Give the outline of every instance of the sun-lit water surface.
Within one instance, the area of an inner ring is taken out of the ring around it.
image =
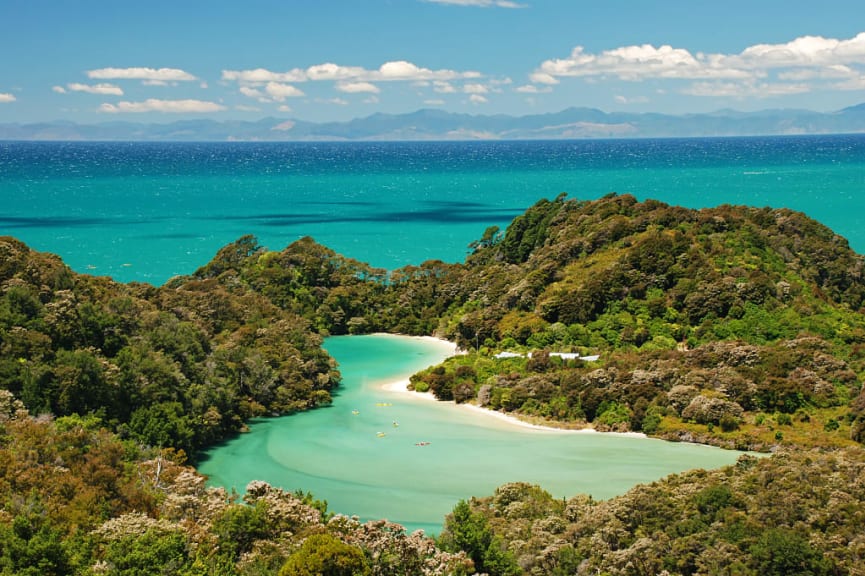
[[[553,198],[564,191],[569,197],[590,200],[615,191],[694,208],[729,204],[786,207],[806,212],[850,240],[853,249],[865,253],[865,135],[788,137],[526,142],[285,143],[92,143],[0,142],[0,233],[14,235],[39,250],[57,253],[77,271],[160,284],[175,275],[188,274],[209,261],[219,248],[245,234],[255,234],[264,246],[277,251],[306,234],[345,255],[389,269],[430,260],[463,261],[469,244],[491,225],[504,226],[541,198]]]

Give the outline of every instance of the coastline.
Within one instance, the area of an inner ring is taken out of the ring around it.
[[[647,438],[646,434],[639,432],[602,432],[590,427],[576,429],[560,428],[527,422],[516,416],[485,408],[469,403],[447,403],[456,408],[490,417],[514,427],[551,433],[572,434],[606,434],[638,438]],[[410,382],[407,378],[381,384],[379,389],[403,395],[410,395],[417,400],[439,402],[431,392],[416,392],[408,389]]]

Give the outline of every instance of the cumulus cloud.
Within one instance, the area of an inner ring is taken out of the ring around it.
[[[628,97],[623,95],[615,95],[614,98],[615,101],[620,104],[641,104],[649,102],[649,100],[647,97],[643,96]]]
[[[261,84],[269,82],[303,82],[307,79],[305,70],[295,69],[282,73],[274,72],[261,68],[240,71],[222,70],[222,79],[226,81],[234,81],[246,84]]]
[[[858,77],[858,73],[847,65],[832,65],[821,68],[808,68],[794,69],[779,73],[778,79],[788,81],[801,81],[819,79],[845,79]]]
[[[9,93],[0,93],[0,103],[8,103],[15,102],[16,98],[13,94]]]
[[[369,93],[376,94],[380,93],[380,89],[375,85],[369,82],[341,82],[336,85],[337,90],[347,93]]]
[[[626,46],[596,54],[587,53],[582,46],[575,47],[567,58],[544,61],[531,77],[533,82],[552,84],[552,80],[564,77],[578,77],[615,76],[624,80],[636,81],[653,78],[715,79],[720,78],[748,78],[752,76],[751,72],[723,65],[722,59],[716,56],[694,56],[687,50],[664,45],[659,47],[645,44],[638,46]]]
[[[66,87],[68,91],[77,92],[83,92],[93,94],[122,96],[124,93],[120,87],[116,85],[108,83],[99,83],[94,85],[90,85],[79,83],[68,83]]]
[[[290,97],[301,97],[305,95],[302,91],[292,85],[275,82],[268,82],[264,89],[267,95],[274,101],[281,102]]]
[[[560,81],[552,75],[548,73],[544,72],[534,71],[530,76],[530,80],[535,83],[545,84],[550,85],[554,85],[559,84]]]
[[[527,5],[514,2],[510,0],[425,0],[426,2],[447,5],[474,7],[481,7],[485,8],[492,7],[508,8],[510,9],[527,7]]]
[[[52,91],[59,94],[66,94],[66,89],[62,86],[56,85],[52,87]]]
[[[405,60],[384,62],[377,70],[354,66],[344,66],[333,63],[318,64],[304,69],[295,68],[286,72],[275,72],[260,68],[248,70],[222,70],[222,79],[246,85],[262,85],[269,82],[294,83],[310,81],[337,81],[348,83],[387,81],[443,81],[461,79],[480,78],[481,74],[475,71],[460,71],[445,69],[434,70],[422,67]]]
[[[693,52],[668,45],[654,46],[649,44],[626,46],[591,54],[581,46],[576,46],[566,58],[544,60],[529,76],[532,83],[553,86],[568,77],[581,78],[588,82],[598,82],[612,78],[634,82],[669,79],[694,81],[681,92],[694,96],[765,97],[804,93],[822,87],[833,89],[859,89],[863,83],[858,79],[865,75],[865,31],[850,39],[837,39],[818,36],[803,36],[786,43],[752,45],[735,54]],[[529,92],[528,88],[517,91]]]
[[[223,105],[213,102],[190,99],[175,100],[148,99],[141,102],[120,101],[116,104],[104,103],[100,106],[99,111],[107,113],[144,113],[149,112],[172,113],[205,113],[222,111],[226,109]]]
[[[263,92],[259,89],[248,86],[241,86],[239,89],[240,93],[248,97],[257,99],[261,101],[268,101]]]
[[[489,92],[489,89],[485,85],[478,83],[471,83],[463,85],[463,92],[470,94],[485,94]]]
[[[471,94],[469,98],[470,102],[474,104],[480,104],[487,103],[488,99],[484,96],[480,94]]]
[[[330,80],[361,79],[367,71],[361,67],[343,66],[331,63],[322,64],[311,66],[304,72],[305,75],[304,80]]]
[[[540,87],[530,84],[515,87],[515,91],[519,93],[535,94],[542,93],[547,93],[552,92],[553,88],[549,86]]]
[[[850,39],[843,40],[813,36],[803,36],[784,44],[759,44],[747,48],[740,54],[730,58],[730,63],[741,63],[741,65],[756,68],[770,68],[812,66],[826,66],[865,62],[865,31]]]
[[[433,81],[433,90],[438,93],[455,93],[456,89],[450,82],[444,81]]]
[[[123,80],[127,79],[154,82],[162,82],[166,83],[170,82],[193,81],[198,79],[193,75],[180,69],[170,68],[161,68],[131,67],[129,68],[106,68],[91,70],[87,72],[87,76],[92,79],[113,80]]]
[[[762,82],[697,82],[682,90],[683,94],[708,97],[723,97],[742,98],[749,97],[764,98],[809,92],[812,88],[807,84],[772,83]]]

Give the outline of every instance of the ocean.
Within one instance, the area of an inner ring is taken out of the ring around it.
[[[540,198],[553,198],[563,192],[571,198],[594,199],[613,192],[695,208],[728,204],[785,207],[805,212],[847,238],[855,251],[865,253],[865,135],[736,138],[488,142],[326,143],[144,143],[0,142],[0,234],[16,236],[37,250],[58,253],[75,271],[161,285],[174,275],[189,274],[209,261],[219,248],[246,234],[254,234],[262,245],[275,251],[306,235],[347,256],[390,270],[428,260],[463,261],[469,243],[479,238],[489,225],[504,226]]]

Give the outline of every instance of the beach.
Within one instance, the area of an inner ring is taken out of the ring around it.
[[[487,418],[493,418],[502,423],[521,428],[547,432],[569,434],[611,434],[620,436],[646,438],[645,433],[635,432],[601,432],[588,425],[578,429],[561,428],[528,422],[516,416],[489,409],[470,403],[458,403],[447,402],[451,406],[460,410],[469,411]],[[381,384],[380,389],[390,392],[402,394],[409,398],[425,401],[437,402],[438,401],[431,392],[417,392],[409,389],[410,381],[407,377]],[[453,342],[430,336],[413,336],[408,338],[417,339],[441,348],[444,352],[457,353],[457,347]]]

